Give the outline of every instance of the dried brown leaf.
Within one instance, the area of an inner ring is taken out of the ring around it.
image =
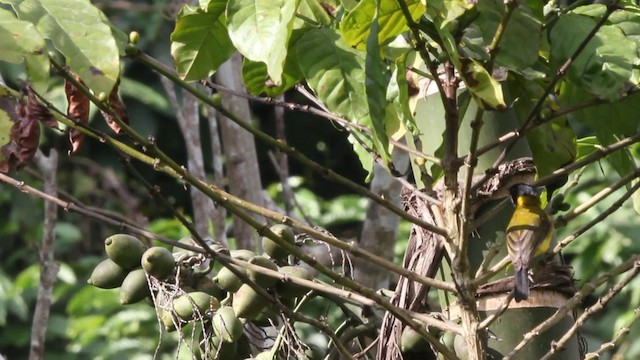
[[[81,124],[88,124],[90,109],[90,102],[87,96],[83,93],[70,81],[65,81],[65,92],[68,104],[67,111],[68,117]],[[70,130],[70,136],[71,148],[69,152],[70,155],[76,152],[79,148],[84,138],[84,133],[74,128]],[[75,75],[75,77],[81,84],[83,82]]]
[[[28,84],[24,89],[27,95],[27,99],[23,109],[26,117],[32,118],[34,120],[41,122],[48,127],[56,129],[59,127],[57,122],[47,107],[44,106],[37,98],[31,87]]]
[[[128,113],[124,104],[121,100],[118,95],[118,89],[120,80],[119,78],[114,86],[109,97],[108,103],[111,108],[117,117],[121,120],[128,125],[129,123]],[[106,121],[108,125],[116,134],[120,134],[122,130],[120,125],[115,121],[113,116],[105,111],[101,111],[102,114]]]
[[[15,149],[12,150],[11,159],[15,158],[15,164],[18,169],[22,168],[32,160],[38,148],[40,136],[40,119],[45,115],[41,108],[33,105],[34,95],[33,99],[28,95],[27,102],[22,104],[20,113],[21,118],[12,125],[11,132],[11,141],[15,143]],[[39,105],[43,108],[48,112],[42,105]]]

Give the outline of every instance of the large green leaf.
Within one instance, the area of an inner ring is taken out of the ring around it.
[[[297,44],[297,50],[299,65],[309,85],[330,111],[349,120],[359,123],[365,123],[368,116],[368,109],[365,90],[365,54],[348,46],[335,31],[324,28],[317,28],[309,31],[301,37]]]
[[[640,94],[635,94],[613,103],[607,103],[589,107],[572,113],[572,117],[577,121],[587,125],[595,134],[601,145],[605,146],[617,141],[624,136],[628,136],[637,132],[638,124],[637,116],[640,112]],[[564,106],[570,106],[587,102],[593,100],[593,97],[584,91],[581,86],[567,80],[562,86],[560,91],[559,102]],[[621,176],[627,174],[635,168],[635,163],[631,155],[626,151],[618,151],[607,156],[607,159]]]
[[[28,22],[17,19],[13,13],[7,10],[0,8],[0,60],[15,63],[19,63],[26,62],[26,66],[32,85],[36,90],[41,92],[46,90],[47,84],[49,77],[49,59],[47,55],[47,50],[45,42],[36,29],[34,25]]]
[[[236,48],[247,58],[253,61],[264,62],[267,66],[268,74],[276,85],[281,84],[281,79],[287,52],[288,41],[291,35],[295,13],[299,0],[272,0],[268,1],[246,0],[228,0],[227,9],[229,36]]]
[[[505,29],[499,46],[496,58],[496,65],[505,67],[511,70],[521,71],[534,64],[537,59],[542,37],[542,27],[543,11],[542,4],[539,0],[524,1],[516,7]],[[478,17],[474,23],[480,28],[484,42],[487,46],[491,43],[505,10],[506,5],[502,1],[484,0],[477,3]],[[468,36],[474,33],[469,33],[464,29]],[[471,42],[471,38],[466,40]]]
[[[232,55],[235,50],[227,33],[224,11],[225,2],[218,0],[211,0],[206,8],[184,6],[177,18],[176,26],[171,36],[171,52],[175,62],[177,70],[181,77],[186,80],[198,80],[209,76]]]
[[[372,21],[376,12],[376,0],[361,0],[353,10],[347,14],[340,24],[340,29],[343,37],[347,44],[360,49],[364,49],[372,27]],[[377,17],[379,26],[378,31],[378,42],[382,45],[404,31],[408,30],[407,22],[398,4],[398,0],[380,0],[380,7]],[[420,0],[408,0],[406,3],[414,21],[418,19],[425,13],[425,7]]]
[[[621,98],[626,92],[628,82],[633,78],[633,65],[637,60],[638,47],[636,42],[627,38],[620,28],[614,25],[605,25],[600,29],[568,70],[568,75],[572,81],[581,86],[588,92],[601,99],[614,100]],[[557,69],[569,58],[596,24],[595,20],[589,17],[575,14],[568,14],[560,17],[550,33],[551,55],[552,66]]]
[[[243,80],[249,93],[256,95],[276,96],[282,94],[300,82],[304,77],[298,65],[296,46],[298,40],[306,31],[305,29],[293,30],[289,43],[289,47],[285,61],[282,76],[282,83],[278,86],[269,78],[266,63],[253,61],[245,58],[243,62],[242,73]]]
[[[389,83],[389,79],[390,75],[381,58],[378,40],[378,34],[379,28],[378,19],[379,13],[377,8],[371,23],[370,33],[367,40],[366,51],[367,49],[365,64],[365,88],[371,123],[373,142],[377,151],[385,162],[390,160],[390,156],[388,150],[388,139],[386,131],[386,90]],[[381,0],[377,0],[378,8]]]
[[[89,88],[98,94],[102,92],[109,94],[119,76],[120,68],[119,50],[112,33],[110,25],[100,10],[93,5],[87,0],[0,0],[1,2],[11,4],[20,19],[34,24],[42,37],[50,40],[58,51],[63,54],[70,69],[79,76]]]
[[[242,71],[242,76],[248,92],[254,95],[265,95],[270,97],[277,96],[282,94],[300,82],[302,75],[297,67],[297,58],[290,59],[289,55],[283,69],[281,85],[277,85],[269,79],[267,67],[263,62],[256,62],[245,58],[243,62]]]
[[[526,136],[529,147],[532,153],[539,177],[545,176],[557,169],[576,159],[577,149],[576,135],[569,123],[565,115],[526,132]],[[510,77],[507,83],[510,97],[518,100],[512,106],[521,124],[524,122],[540,97],[544,95],[544,88],[536,82],[532,82],[521,76],[515,75]],[[541,113],[550,113],[557,108],[550,98],[546,103]]]

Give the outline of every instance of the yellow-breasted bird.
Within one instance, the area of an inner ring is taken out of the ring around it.
[[[539,195],[533,187],[527,184],[516,184],[509,189],[515,208],[506,230],[507,249],[515,272],[514,281],[514,298],[517,302],[528,299],[529,293],[529,283],[528,270],[533,258],[546,252],[550,246],[554,230],[552,221],[548,214],[542,209]]]

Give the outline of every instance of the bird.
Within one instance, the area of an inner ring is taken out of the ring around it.
[[[538,192],[529,184],[520,183],[511,186],[509,190],[515,209],[508,224],[506,231],[506,240],[508,253],[514,270],[514,298],[516,302],[529,299],[529,277],[528,270],[534,258],[546,252],[550,247],[554,232],[553,221],[541,206],[541,201]]]

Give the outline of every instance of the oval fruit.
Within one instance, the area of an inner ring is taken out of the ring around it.
[[[172,332],[176,330],[176,326],[177,320],[176,322],[171,313],[171,312],[165,309],[160,309],[160,319],[163,325],[164,329],[168,332]]]
[[[173,301],[173,305],[174,309],[180,318],[184,320],[190,320],[194,318],[194,312],[193,304],[195,304],[201,316],[211,307],[211,302],[214,298],[209,294],[202,292],[192,292],[185,295],[183,295],[177,298]]]
[[[236,342],[228,342],[224,341],[218,336],[213,336],[210,341],[209,356],[207,359],[217,359],[221,360],[232,359],[237,359],[237,350],[238,346]],[[201,348],[201,352],[205,350]]]
[[[236,249],[230,251],[230,256],[233,258],[241,260],[247,261],[252,257],[256,255],[253,251],[246,249]]]
[[[149,274],[159,279],[165,279],[174,273],[175,269],[175,262],[172,253],[168,250],[162,247],[156,247],[152,247],[146,250],[142,256],[141,263],[144,270]]]
[[[262,240],[262,247],[264,252],[272,258],[276,260],[280,260],[286,258],[289,254],[286,250],[280,246],[274,241],[263,235]],[[271,231],[283,239],[291,244],[295,243],[294,233],[290,227],[283,224],[276,224],[270,227]]]
[[[227,305],[218,309],[213,317],[212,324],[214,332],[223,342],[227,342],[229,343],[237,341],[242,335],[243,331],[243,325],[236,315],[233,309]]]
[[[233,300],[232,307],[237,317],[246,319],[247,320],[252,320],[258,316],[268,303],[266,299],[259,294],[247,284],[243,284],[233,296]]]
[[[281,280],[276,283],[276,290],[278,295],[282,298],[295,298],[303,295],[310,290],[302,286],[297,285],[293,283]],[[287,276],[296,277],[302,278],[308,280],[312,280],[312,277],[308,270],[302,267],[294,266],[286,266],[278,268],[278,271],[282,274]]]
[[[145,248],[144,244],[138,239],[132,236],[125,234],[116,234],[109,237],[105,240],[105,251],[108,257],[124,269],[131,269],[140,265],[140,261]]]
[[[136,303],[142,300],[146,297],[150,295],[150,291],[148,287],[146,275],[144,269],[137,269],[132,271],[127,275],[122,283],[120,293],[120,303],[124,305]]]
[[[275,284],[278,279],[247,268],[247,275],[259,285],[264,288],[268,288]],[[253,256],[248,262],[252,264],[266,268],[272,270],[277,271],[278,269],[277,265],[270,259],[264,256]]]
[[[243,283],[239,277],[238,277],[226,267],[222,267],[214,279],[218,286],[228,292],[232,293],[237,291]],[[242,268],[236,267],[234,268],[246,275],[246,269]]]
[[[402,332],[401,339],[401,348],[402,352],[421,352],[430,349],[428,341],[414,329],[406,325]]]
[[[92,285],[104,289],[110,289],[119,287],[129,272],[119,266],[110,259],[107,258],[101,262],[96,266],[87,282]]]
[[[223,300],[228,294],[221,288],[210,278],[205,276],[199,279],[195,285],[195,290],[203,292],[213,296],[219,300]]]

